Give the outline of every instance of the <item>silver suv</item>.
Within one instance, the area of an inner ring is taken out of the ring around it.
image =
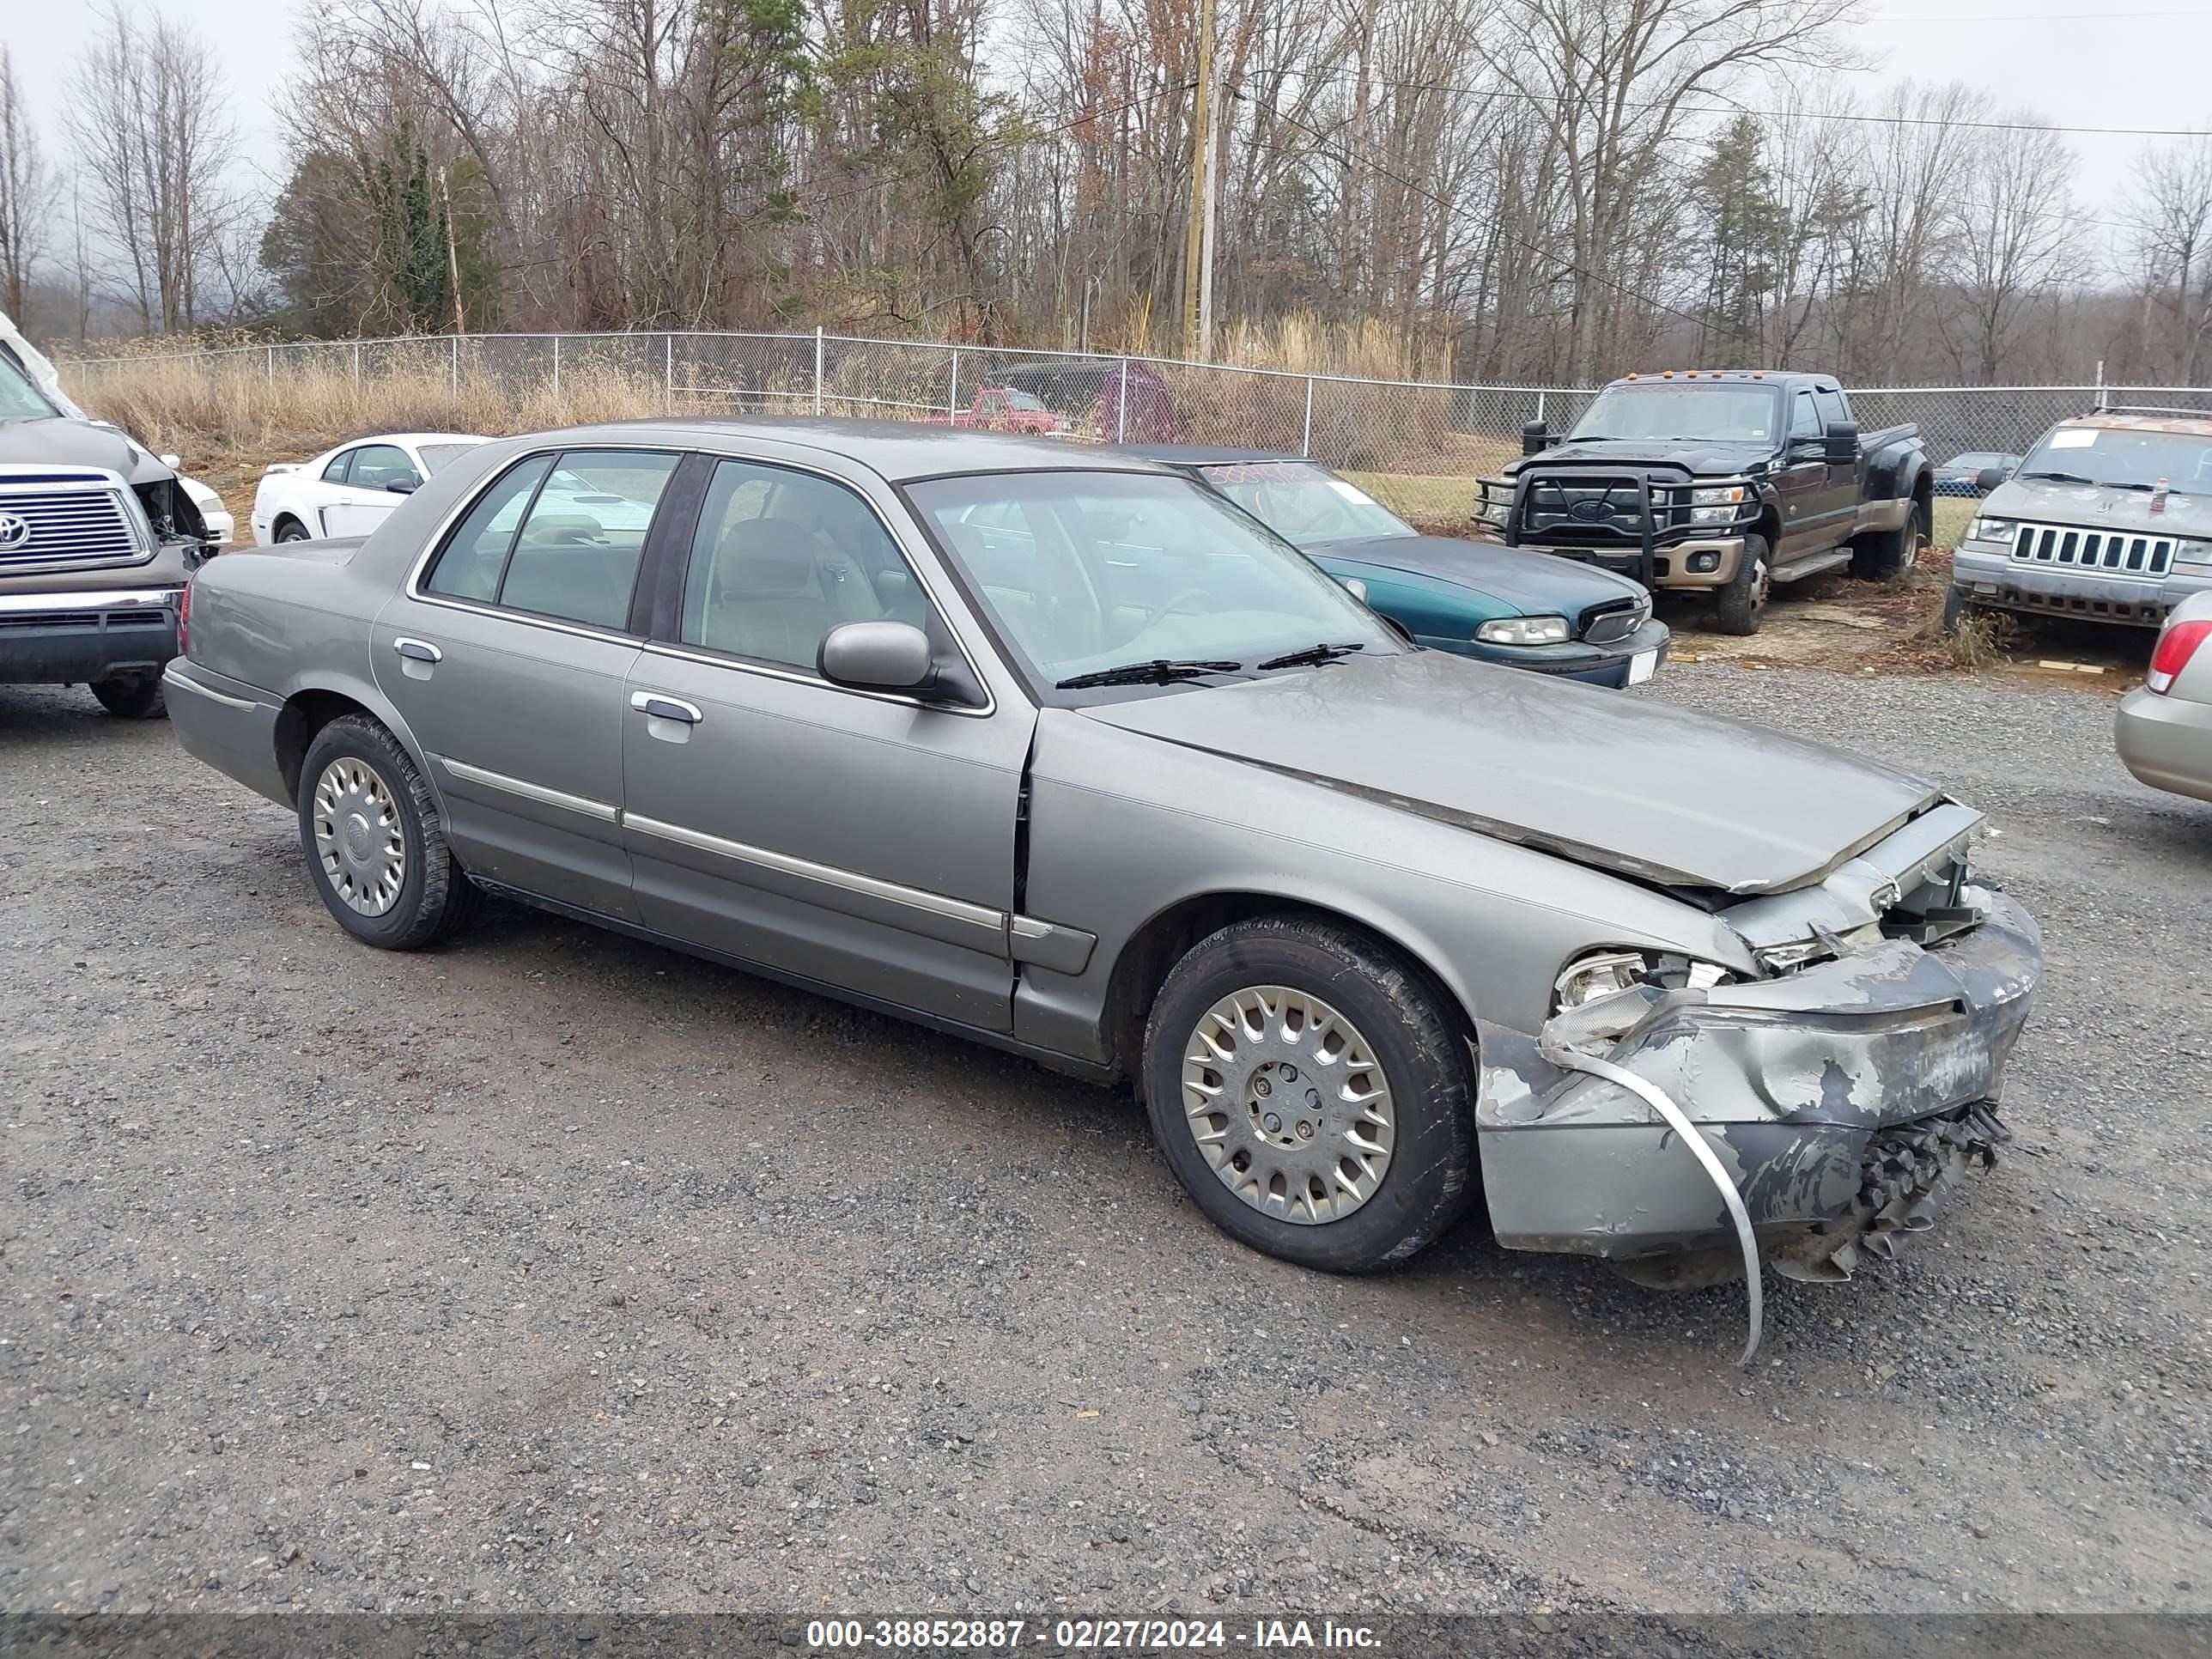
[[[1992,489],[1956,550],[1944,622],[1954,628],[1967,610],[1978,607],[2075,617],[2155,629],[2190,594],[2212,590],[2212,412],[2112,408],[2063,421],[2045,434],[2009,478]]]

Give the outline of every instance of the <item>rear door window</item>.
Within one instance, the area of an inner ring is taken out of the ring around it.
[[[611,629],[626,629],[633,589],[646,536],[679,457],[662,451],[596,450],[565,452],[542,483],[515,535],[495,600],[501,606]]]

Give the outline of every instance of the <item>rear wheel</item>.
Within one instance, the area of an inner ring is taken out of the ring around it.
[[[466,878],[447,845],[435,798],[404,749],[383,726],[367,715],[348,715],[323,726],[310,744],[301,770],[298,807],[301,838],[316,890],[336,920],[359,939],[383,949],[406,950],[429,945],[465,926],[480,907],[481,894]]]
[[[1947,589],[1942,614],[1942,628],[1946,635],[1956,634],[1965,617],[1973,607],[1969,605],[1960,590],[1954,586]]]
[[[1745,537],[1736,568],[1727,582],[1715,591],[1719,632],[1737,635],[1749,635],[1757,633],[1771,590],[1768,543],[1762,536],[1748,535]]]
[[[1269,917],[1237,923],[1200,941],[1176,965],[1157,998],[1147,1027],[1144,1058],[1145,1097],[1156,1136],[1171,1167],[1207,1217],[1243,1243],[1304,1266],[1346,1273],[1373,1271],[1411,1258],[1457,1218],[1471,1199],[1474,1159],[1472,1076],[1465,1041],[1432,988],[1392,953],[1349,931],[1301,917]]]
[[[1850,574],[1863,580],[1886,580],[1903,574],[1913,568],[1929,541],[1928,514],[1924,506],[1916,501],[1904,525],[1893,531],[1868,533],[1853,540]]]
[[[164,717],[167,714],[165,696],[159,672],[148,674],[120,676],[92,682],[88,688],[107,712],[115,717],[135,720],[152,720]]]

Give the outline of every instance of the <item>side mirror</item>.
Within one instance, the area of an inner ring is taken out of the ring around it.
[[[420,488],[420,479],[403,475],[387,481],[383,487],[386,492],[403,495],[413,493]]]
[[[177,471],[180,465],[180,457],[174,453],[163,453],[155,457],[161,464],[173,471]]]
[[[2004,483],[2008,476],[2006,471],[2000,468],[1984,468],[1976,475],[1975,484],[1978,494],[1987,495]]]
[[[1830,465],[1847,465],[1856,464],[1860,455],[1859,428],[1856,423],[1846,422],[1830,422],[1826,429],[1823,447],[1825,461]]]
[[[883,620],[845,623],[830,630],[822,641],[817,653],[817,668],[823,678],[834,684],[864,690],[924,692],[935,689],[937,678],[932,647],[925,632],[908,623]]]
[[[1341,584],[1347,592],[1364,604],[1368,602],[1368,588],[1364,580],[1358,578],[1346,578]]]
[[[1522,453],[1524,457],[1538,454],[1549,447],[1550,440],[1546,423],[1540,420],[1525,423],[1522,428]]]

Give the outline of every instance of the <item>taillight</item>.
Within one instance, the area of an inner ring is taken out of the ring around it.
[[[177,623],[177,639],[179,655],[188,655],[188,627],[191,595],[197,577],[197,572],[188,580],[179,594]]]
[[[2165,694],[2186,666],[2196,651],[2212,633],[2212,621],[2193,620],[2170,625],[2158,641],[2146,678],[2147,686],[2154,693]]]

